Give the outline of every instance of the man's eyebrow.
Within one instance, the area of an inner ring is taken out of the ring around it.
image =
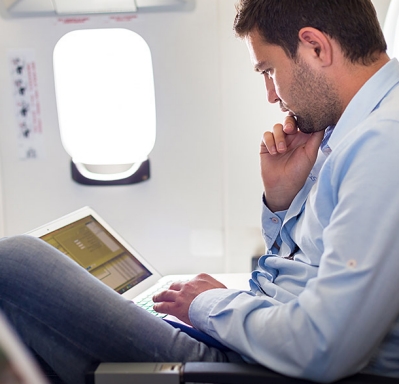
[[[254,66],[254,71],[259,72],[263,71],[262,70],[261,68],[263,68],[268,65],[267,64],[266,61],[260,61],[262,62],[257,62]]]

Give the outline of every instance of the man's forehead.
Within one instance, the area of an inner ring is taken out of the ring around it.
[[[283,48],[277,45],[272,44],[265,42],[264,38],[258,33],[252,33],[247,35],[245,39],[248,50],[250,55],[250,59],[256,71],[262,70],[266,67],[271,66],[273,62],[282,58],[282,55],[286,56]]]
[[[251,61],[255,68],[259,68],[261,64],[267,60],[266,54],[267,46],[263,39],[257,31],[252,31],[246,35],[245,40],[250,56]]]

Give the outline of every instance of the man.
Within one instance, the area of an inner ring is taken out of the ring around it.
[[[387,58],[385,42],[370,0],[240,0],[234,30],[246,41],[254,67],[265,79],[269,103],[278,103],[288,116],[283,124],[278,124],[264,134],[260,152],[262,175],[265,191],[262,223],[268,253],[259,260],[260,268],[253,273],[250,292],[230,290],[207,275],[201,275],[187,283],[177,283],[154,298],[157,310],[172,314],[213,336],[232,350],[227,351],[208,346],[191,338],[125,300],[47,244],[25,236],[0,240],[0,305],[25,342],[68,383],[81,383],[88,364],[98,361],[240,361],[256,362],[287,375],[321,381],[332,381],[359,371],[399,377],[399,355],[397,348],[399,333],[399,280],[396,275],[399,269],[398,200],[399,173],[395,168],[399,162],[399,62]],[[41,257],[44,268],[37,270],[36,257]]]
[[[269,102],[279,104],[289,115],[284,124],[276,124],[271,131],[264,134],[260,152],[265,198],[263,229],[268,252],[260,261],[261,272],[253,273],[252,289],[258,296],[233,291],[211,290],[196,296],[207,286],[202,282],[177,286],[155,298],[159,303],[155,308],[178,316],[219,339],[237,352],[284,374],[316,380],[330,381],[362,370],[399,377],[399,299],[398,258],[399,198],[395,197],[399,186],[399,91],[399,63],[395,60],[390,61],[386,53],[386,45],[371,2],[367,0],[240,0],[235,25],[236,33],[246,41],[255,70],[264,77]]]

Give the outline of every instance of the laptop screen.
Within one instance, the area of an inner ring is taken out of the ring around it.
[[[71,258],[92,274],[114,290],[121,294],[145,279],[151,275],[151,272],[96,220],[92,215],[88,216],[40,237],[47,242]]]

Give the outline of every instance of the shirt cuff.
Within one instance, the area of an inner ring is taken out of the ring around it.
[[[194,327],[206,333],[210,331],[208,322],[209,320],[209,315],[217,304],[232,294],[232,292],[237,292],[237,290],[232,289],[216,288],[218,289],[213,289],[203,292],[194,299],[190,305],[188,314],[190,321]]]
[[[279,236],[281,227],[287,212],[286,210],[284,211],[273,212],[267,207],[264,195],[263,196],[262,219],[262,233],[266,244],[266,248],[271,251],[276,241]]]

